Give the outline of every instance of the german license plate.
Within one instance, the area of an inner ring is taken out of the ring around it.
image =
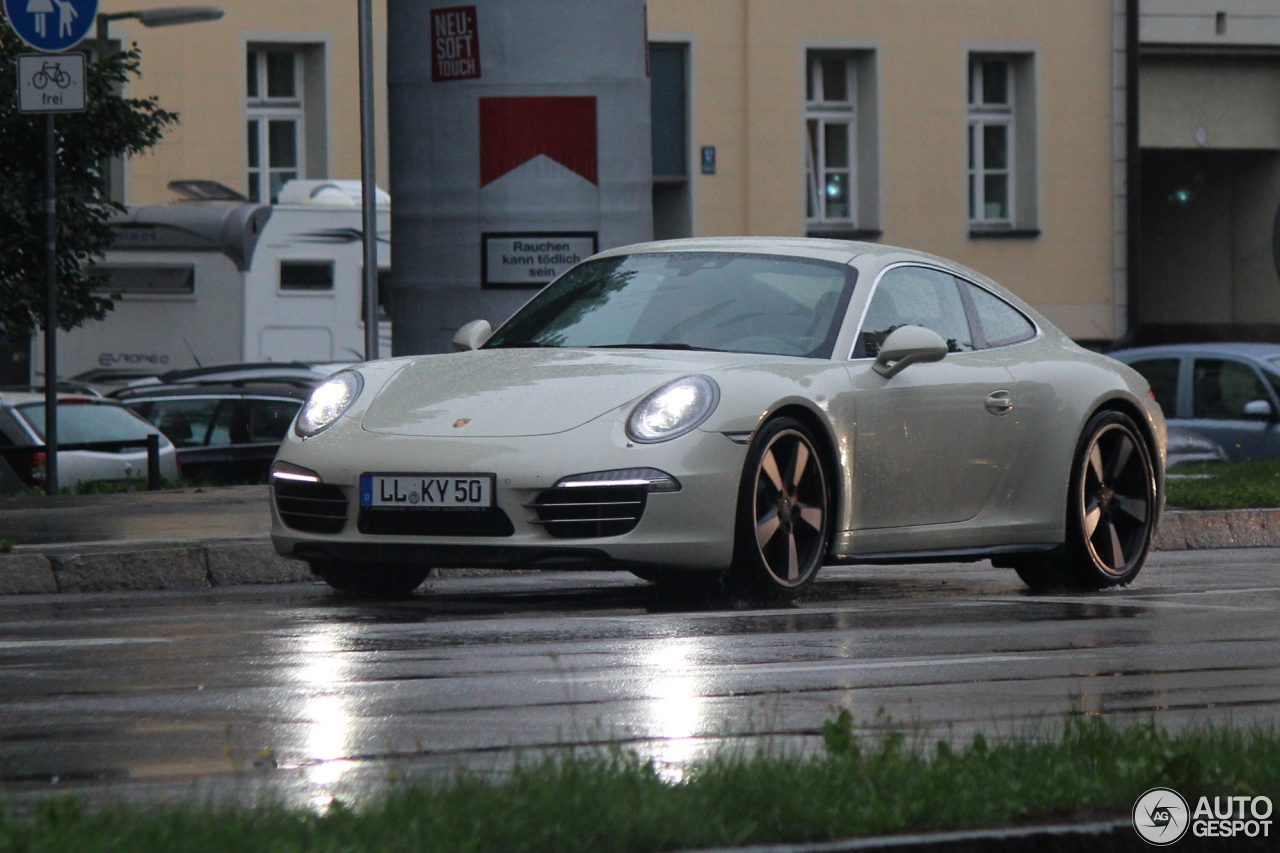
[[[491,474],[397,474],[365,474],[361,476],[361,505],[366,507],[418,509],[459,509],[492,507],[495,476]]]

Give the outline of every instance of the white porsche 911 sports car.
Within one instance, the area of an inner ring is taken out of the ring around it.
[[[364,594],[403,594],[419,585],[432,567],[619,568],[660,583],[677,583],[699,571],[764,600],[786,599],[805,589],[823,564],[991,559],[1035,587],[1097,588],[1130,582],[1144,562],[1162,507],[1166,423],[1143,377],[1123,364],[1080,348],[1020,300],[980,274],[937,257],[881,245],[787,237],[661,241],[604,251],[564,273],[495,331],[479,320],[458,331],[455,353],[386,359],[342,370],[316,389],[283,444],[272,469],[273,539],[278,553],[304,559],[334,588]]]

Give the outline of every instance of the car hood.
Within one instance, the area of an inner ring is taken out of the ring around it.
[[[421,357],[396,374],[380,391],[363,416],[362,427],[368,431],[394,435],[505,437],[544,435],[568,431],[636,398],[666,382],[682,376],[735,365],[750,357],[741,354],[708,352],[565,349],[498,349]]]

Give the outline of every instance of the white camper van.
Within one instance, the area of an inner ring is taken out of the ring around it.
[[[362,230],[359,181],[294,180],[285,185],[275,205],[228,201],[186,201],[134,208],[111,223],[117,237],[98,268],[109,274],[104,290],[121,294],[105,320],[88,324],[58,336],[58,373],[65,378],[96,368],[136,369],[162,371],[213,364],[277,361],[332,362],[364,359]],[[390,197],[378,189],[378,257],[381,303],[387,299],[386,279],[390,264]],[[379,356],[391,353],[391,327],[385,311],[379,312]],[[35,340],[32,346],[35,375],[43,375],[43,341]]]

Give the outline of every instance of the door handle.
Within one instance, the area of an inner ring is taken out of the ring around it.
[[[985,400],[985,407],[991,413],[998,416],[1007,414],[1013,410],[1013,403],[1011,397],[1011,393],[1007,390],[998,390],[990,393]]]

